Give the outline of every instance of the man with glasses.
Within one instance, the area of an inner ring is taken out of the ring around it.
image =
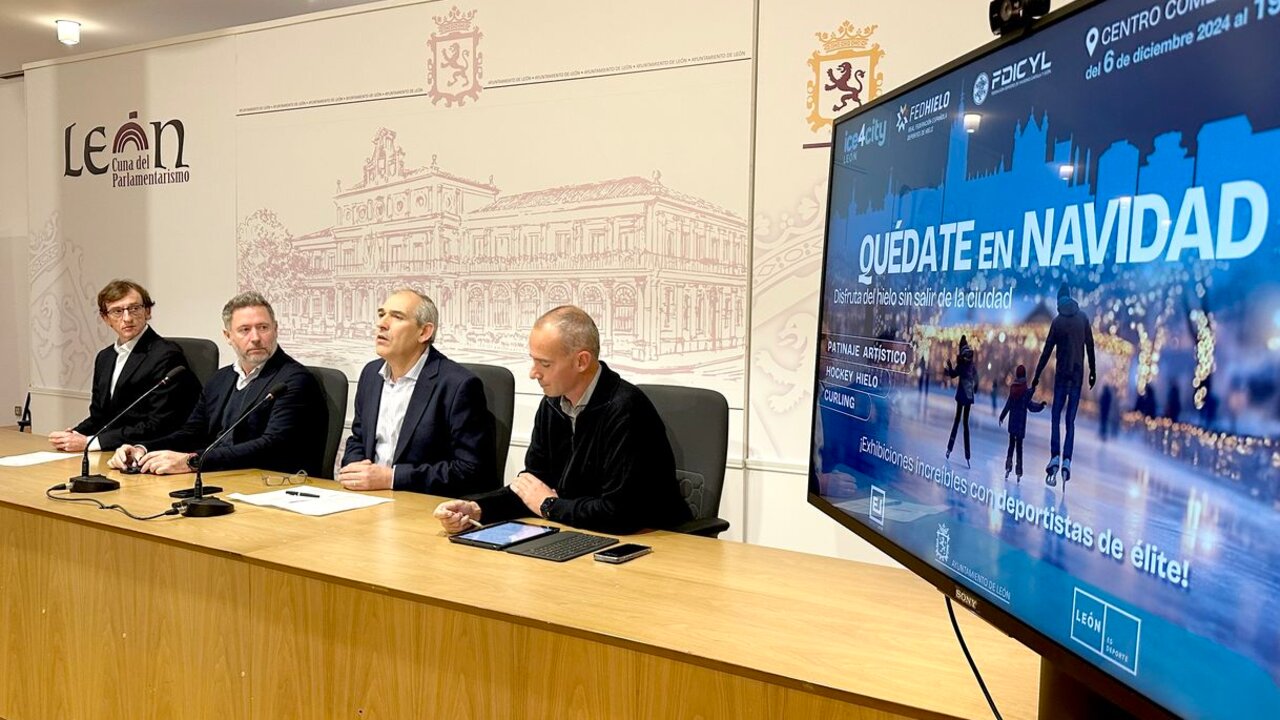
[[[317,381],[308,370],[277,346],[277,322],[272,307],[261,294],[251,291],[234,296],[223,308],[224,335],[235,352],[237,361],[215,373],[203,390],[200,401],[180,429],[151,440],[131,434],[117,450],[108,466],[121,470],[132,467],[146,473],[171,474],[191,472],[197,467],[207,470],[258,468],[287,473],[303,470],[311,476],[319,475],[320,465],[333,459],[322,459],[328,413]],[[244,420],[216,447],[201,455],[207,446],[245,414]],[[284,386],[279,396],[253,409],[277,383]]]
[[[186,365],[185,357],[177,345],[163,338],[149,326],[154,302],[145,288],[130,280],[112,280],[97,295],[97,306],[102,320],[116,334],[116,341],[98,353],[95,360],[89,416],[75,427],[51,433],[48,440],[55,449],[67,452],[83,452],[87,444],[90,450],[114,450],[128,437],[156,436],[163,428],[175,426],[188,416],[200,392],[199,382],[192,373],[185,373],[153,392],[104,432],[102,427],[159,382],[173,368]]]

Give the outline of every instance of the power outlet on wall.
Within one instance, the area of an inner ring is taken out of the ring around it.
[[[16,418],[20,418],[22,414],[22,405],[14,405],[14,415]]]

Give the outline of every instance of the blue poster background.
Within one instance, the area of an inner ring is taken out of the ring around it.
[[[1280,0],[1145,1],[1112,0],[1086,10],[837,123],[835,127],[810,491],[1173,712],[1190,717],[1275,717],[1280,708],[1280,495],[1280,92]],[[1009,447],[1021,397],[1014,386],[1022,365],[1028,395],[1021,464]],[[1080,340],[1081,319],[1088,326],[1093,358]]]

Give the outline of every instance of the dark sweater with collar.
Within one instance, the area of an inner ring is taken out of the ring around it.
[[[670,528],[691,519],[691,510],[682,498],[676,477],[674,457],[661,419],[647,396],[601,362],[600,379],[587,405],[577,417],[576,428],[560,407],[560,398],[544,397],[538,408],[524,468],[556,491],[560,498],[553,502],[547,519],[575,527],[604,532],[626,534],[647,528]],[[534,515],[513,492],[507,487],[471,498],[480,503],[484,523]]]
[[[288,473],[304,470],[313,477],[320,476],[322,464],[332,463],[333,458],[324,458],[328,413],[319,384],[309,370],[278,347],[263,365],[259,375],[242,390],[238,399],[243,410],[251,409],[277,382],[285,385],[284,393],[273,401],[264,403],[252,412],[216,447],[204,454],[200,464],[204,471],[252,468]],[[129,438],[130,443],[143,445],[148,450],[171,450],[181,452],[203,452],[239,414],[224,423],[224,411],[235,393],[238,376],[232,364],[217,371],[210,379],[193,411],[181,427],[160,438]]]

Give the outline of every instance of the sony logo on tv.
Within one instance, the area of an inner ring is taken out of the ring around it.
[[[978,599],[957,586],[954,591],[954,598],[972,610],[976,611],[978,604]]]
[[[73,166],[72,151],[75,122],[64,128],[64,177],[79,177],[86,170],[93,175],[102,175],[112,168],[112,162],[116,156],[123,154],[142,160],[141,163],[130,161],[132,168],[169,169],[165,162],[167,158],[171,160],[175,169],[190,167],[184,162],[185,128],[181,120],[151,121],[146,128],[135,121],[138,115],[137,111],[129,112],[129,120],[121,125],[115,133],[110,146],[105,142],[107,137],[105,126],[97,126],[87,132],[80,143],[82,147],[82,161],[77,168]],[[174,151],[166,156],[166,137],[173,139],[168,147]],[[98,159],[108,149],[112,157]]]

